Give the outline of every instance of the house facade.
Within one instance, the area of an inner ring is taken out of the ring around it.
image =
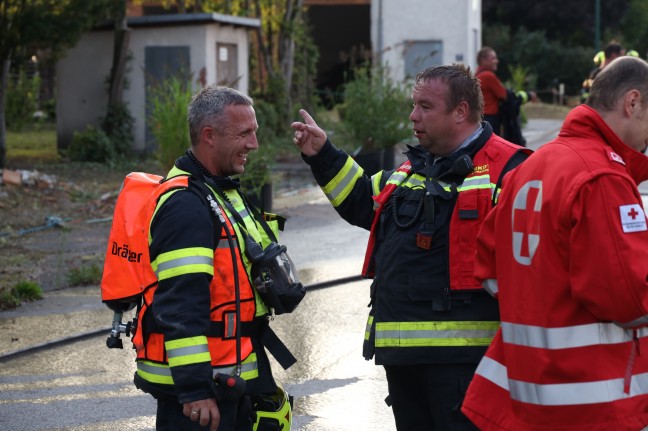
[[[397,81],[409,80],[425,67],[458,62],[467,64],[475,71],[477,51],[481,48],[481,0],[305,0],[315,43],[321,52],[318,64],[317,86],[324,98],[340,100],[341,87],[354,67],[371,59],[379,61],[388,68],[392,78]]]
[[[481,0],[371,0],[371,38],[374,53],[382,63],[388,67],[393,78],[400,81],[414,77],[417,72],[429,66],[456,63],[463,63],[476,70],[476,55],[481,46]]]
[[[195,90],[206,84],[216,83],[230,86],[248,94],[249,71],[248,67],[249,47],[249,30],[259,27],[260,23],[258,19],[203,13],[197,14],[165,15],[130,17],[127,22],[131,31],[129,51],[131,55],[126,78],[128,83],[122,96],[134,119],[134,150],[141,152],[154,150],[155,144],[147,126],[148,108],[147,102],[151,87],[169,77],[180,74],[191,79]],[[108,99],[106,84],[112,66],[113,46],[113,34],[112,27],[96,29],[85,34],[76,46],[70,49],[56,66],[57,122],[57,148],[67,148],[71,142],[74,132],[84,130],[88,124],[98,124],[101,117],[105,115]]]

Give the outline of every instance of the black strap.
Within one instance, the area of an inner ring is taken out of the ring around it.
[[[258,338],[264,346],[284,369],[287,369],[294,364],[297,360],[287,347],[276,334],[269,325],[267,320],[263,319],[256,319],[251,322],[241,322],[240,327],[240,336],[245,337]],[[223,322],[210,322],[210,326],[207,335],[211,337],[225,338],[225,326]]]

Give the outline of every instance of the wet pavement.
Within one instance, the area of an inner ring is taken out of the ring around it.
[[[155,403],[150,396],[139,391],[131,383],[135,368],[134,353],[125,339],[126,350],[106,349],[105,342],[113,315],[100,301],[98,286],[84,288],[70,288],[46,292],[44,300],[25,304],[16,310],[0,312],[0,429],[16,431],[153,430],[155,426]],[[286,372],[273,362],[275,375],[295,397],[293,429],[306,431],[361,430],[391,431],[395,429],[391,412],[384,402],[387,391],[383,368],[362,359],[361,350],[367,311],[369,281],[362,280],[309,291],[297,310],[289,315],[276,316],[272,326],[299,361]],[[285,172],[284,187],[275,193],[274,210],[289,218],[280,240],[287,246],[305,285],[314,286],[327,281],[358,276],[362,264],[368,233],[341,220],[315,185],[305,165],[282,166]],[[531,120],[524,131],[530,148],[535,148],[557,135],[560,120]],[[648,183],[643,183],[641,192],[648,196]]]

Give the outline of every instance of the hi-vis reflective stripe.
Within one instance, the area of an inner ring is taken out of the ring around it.
[[[240,377],[246,380],[250,380],[258,377],[259,373],[258,369],[258,365],[256,353],[252,353],[242,362],[241,367],[241,373]],[[217,373],[228,375],[234,375],[236,370],[236,366],[229,366],[227,367],[217,367],[213,368],[213,376]]]
[[[343,167],[329,183],[325,185],[322,189],[333,206],[338,207],[350,193],[358,179],[362,177],[364,170],[349,156]]]
[[[371,328],[373,324],[374,316],[370,315],[368,318],[366,326],[365,334],[364,338],[365,340],[369,340],[371,331]]]
[[[545,349],[561,349],[621,343],[633,341],[633,330],[624,329],[612,323],[596,323],[556,328],[551,328],[502,322],[502,335],[505,343],[534,348]],[[641,328],[638,332],[639,337],[648,337],[648,328]]]
[[[153,383],[173,385],[174,383],[169,365],[156,363],[148,361],[137,361],[137,374],[144,379]],[[255,353],[251,353],[243,362],[241,366],[241,377],[246,380],[251,380],[259,377],[257,357]],[[230,366],[226,367],[213,367],[213,375],[219,373],[229,375],[234,375],[236,368],[235,366]]]
[[[211,356],[209,352],[206,336],[195,336],[197,337],[192,337],[173,340],[165,342],[165,347],[167,351],[168,361],[170,367],[206,362],[211,362]]]
[[[148,361],[137,361],[137,374],[145,380],[153,383],[170,385],[174,384],[168,365],[155,363]]]
[[[195,247],[176,250],[160,254],[151,264],[153,270],[156,274],[159,280],[163,280],[179,275],[204,272],[213,275],[213,252],[210,248]]]
[[[613,402],[648,393],[648,373],[633,375],[629,394],[624,393],[624,379],[622,378],[576,383],[540,384],[508,379],[506,369],[502,364],[488,357],[483,357],[475,373],[481,376],[504,389],[510,391],[511,398],[517,401],[532,404],[546,406],[566,406]]]
[[[496,279],[487,279],[482,282],[483,289],[484,288],[492,297],[497,297],[498,293],[498,284]]]
[[[499,326],[499,321],[446,321],[442,322],[380,322],[376,324],[375,347],[415,347],[464,346],[488,346],[492,340]]]

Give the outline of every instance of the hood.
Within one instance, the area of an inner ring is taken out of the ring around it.
[[[644,181],[648,180],[648,156],[626,145],[610,127],[605,122],[596,110],[586,105],[580,105],[568,113],[559,134],[559,138],[569,138],[574,136],[587,137],[598,140],[602,140],[606,144],[623,159],[630,175],[635,181],[638,184]]]

